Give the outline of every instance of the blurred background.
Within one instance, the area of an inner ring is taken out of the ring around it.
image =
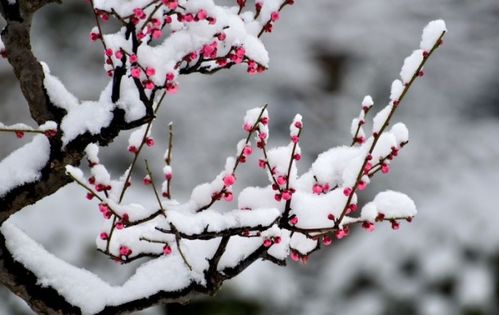
[[[265,314],[364,315],[470,315],[499,314],[499,78],[499,0],[369,0],[315,0],[298,2],[284,11],[272,34],[264,36],[271,58],[271,68],[264,75],[249,77],[243,67],[211,76],[193,75],[182,78],[179,94],[167,99],[153,132],[158,144],[149,156],[161,157],[167,141],[167,125],[172,120],[175,125],[174,171],[174,198],[185,199],[195,185],[210,180],[223,168],[225,157],[233,153],[237,141],[242,137],[241,124],[246,109],[270,103],[272,144],[279,145],[287,141],[288,125],[295,113],[302,113],[305,125],[302,147],[304,157],[298,166],[304,173],[318,154],[333,146],[350,143],[350,120],[357,114],[364,94],[372,95],[379,110],[387,103],[391,81],[397,77],[403,60],[419,43],[421,31],[429,20],[445,18],[449,30],[443,46],[427,65],[424,79],[418,80],[394,120],[405,122],[410,129],[410,143],[394,162],[390,175],[379,177],[360,198],[368,202],[379,190],[392,189],[408,193],[416,202],[420,213],[412,224],[402,224],[400,231],[392,231],[388,224],[379,225],[373,234],[357,229],[346,239],[312,256],[308,265],[291,264],[284,269],[261,261],[227,284],[216,297],[203,299],[186,306],[173,305],[145,310],[140,314],[253,315]],[[100,217],[95,205],[85,200],[83,191],[71,185],[14,216],[12,220],[57,256],[78,266],[88,268],[112,284],[122,284],[138,265],[118,266],[96,252],[94,242],[100,226]],[[94,24],[89,5],[83,1],[67,1],[62,5],[49,5],[36,16],[32,30],[35,54],[50,65],[52,71],[81,99],[96,99],[107,80],[102,67],[101,46],[88,42],[88,33]],[[5,123],[30,122],[27,108],[8,64],[4,60],[0,64],[1,121]],[[131,158],[126,152],[127,132],[103,152],[102,160],[112,162],[111,171],[117,176],[128,164]],[[32,314],[27,306],[4,288],[0,288],[0,314]],[[246,184],[265,184],[265,174],[253,171],[254,165],[238,176]],[[14,136],[2,135],[0,150],[1,159],[21,144]],[[151,190],[137,190],[129,198],[152,199]]]

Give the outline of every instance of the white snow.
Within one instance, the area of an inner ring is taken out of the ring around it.
[[[435,45],[444,32],[448,31],[447,30],[445,21],[440,19],[432,21],[424,28],[420,44],[420,49],[429,52]]]
[[[400,76],[402,80],[403,83],[406,84],[410,82],[412,78],[416,75],[419,67],[422,63],[424,58],[423,55],[423,50],[419,49],[414,51],[413,50],[412,54],[405,58],[403,65],[400,72]]]
[[[50,152],[50,144],[45,135],[38,135],[33,138],[31,142],[24,145],[10,154],[0,162],[0,174],[3,174],[0,178],[0,197],[3,196],[15,187],[38,180],[41,176],[40,170],[48,163]]]

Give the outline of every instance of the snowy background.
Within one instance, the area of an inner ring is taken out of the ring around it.
[[[221,72],[211,77],[199,75],[184,77],[178,94],[167,99],[153,133],[158,140],[157,155],[165,148],[168,122],[175,121],[176,140],[173,164],[176,170],[173,193],[184,198],[195,185],[213,178],[241,136],[240,121],[247,109],[269,103],[274,144],[282,144],[287,140],[288,123],[297,111],[304,116],[303,152],[302,169],[322,150],[349,141],[350,119],[357,114],[363,95],[371,93],[379,109],[387,103],[391,81],[397,76],[404,57],[417,47],[422,27],[435,18],[445,18],[449,30],[444,45],[426,67],[426,76],[416,84],[395,118],[408,124],[412,140],[394,163],[390,175],[377,179],[363,196],[367,201],[370,193],[389,188],[409,193],[418,205],[419,213],[413,224],[403,224],[396,233],[386,225],[369,234],[359,229],[350,237],[315,255],[306,266],[293,264],[285,269],[259,262],[227,286],[217,298],[203,301],[189,308],[171,307],[169,314],[235,314],[277,314],[410,315],[497,314],[499,310],[499,196],[497,192],[499,185],[499,78],[499,3],[495,0],[418,0],[349,0],[298,0],[295,5],[285,10],[273,33],[266,36],[265,41],[271,57],[271,68],[265,74],[251,77],[242,68]],[[56,255],[76,265],[90,269],[111,283],[121,284],[136,267],[116,265],[95,251],[99,214],[78,187],[69,186],[11,219]],[[90,8],[82,1],[68,1],[63,5],[46,7],[34,21],[33,34],[34,50],[80,99],[95,99],[106,82],[99,45],[88,42],[88,33],[93,24]],[[5,123],[30,122],[27,108],[8,65],[0,61],[1,121]],[[124,152],[127,138],[125,133],[104,154],[113,160],[116,173],[126,167],[130,156]],[[0,314],[30,314],[30,310],[4,289],[0,287]],[[21,143],[12,136],[2,135],[0,153],[1,158]],[[239,177],[249,183],[261,183],[265,178],[243,171]],[[135,191],[135,198],[152,198],[151,191]],[[165,308],[154,308],[143,314],[161,314]]]

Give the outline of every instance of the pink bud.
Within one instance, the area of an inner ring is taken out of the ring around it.
[[[172,253],[172,249],[169,245],[165,245],[163,248],[163,253],[164,255],[168,255]]]
[[[276,12],[272,12],[271,15],[271,20],[274,22],[278,20],[280,16],[279,12],[275,11]]]
[[[122,59],[123,55],[123,54],[121,50],[119,50],[115,52],[115,57],[118,59]]]
[[[301,160],[301,154],[297,153],[292,157],[297,161]]]
[[[156,30],[153,30],[152,34],[152,38],[158,40],[156,39],[160,39],[162,35],[162,31],[158,29],[154,29]]]
[[[313,193],[317,194],[321,194],[323,192],[323,188],[322,185],[318,184],[314,184],[313,189]]]
[[[203,20],[206,19],[208,16],[208,14],[206,10],[202,9],[197,13],[197,17],[199,20]]]
[[[253,125],[249,123],[245,123],[243,126],[243,130],[247,132],[251,132],[253,129]]]
[[[109,57],[113,56],[113,50],[111,49],[106,49],[105,51],[105,55]]]
[[[107,240],[109,237],[107,233],[103,232],[101,233],[100,234],[100,239],[103,240]]]
[[[292,194],[288,191],[284,191],[282,194],[282,199],[286,201],[290,200],[292,198]]]
[[[226,192],[224,195],[224,200],[228,202],[232,202],[233,200],[233,193],[231,192]]]
[[[375,230],[375,225],[373,223],[369,222],[363,222],[362,227],[363,228],[369,232],[371,232]]]
[[[252,154],[252,150],[251,146],[248,145],[243,148],[243,152],[242,152],[244,156],[248,156]]]
[[[331,245],[332,244],[332,240],[330,236],[326,235],[322,238],[324,239],[322,240],[324,245],[327,246]]]
[[[156,72],[154,68],[148,67],[147,66],[146,71],[147,76],[154,76]]]
[[[283,185],[286,184],[287,181],[285,177],[283,176],[279,176],[276,181],[277,181],[278,186],[279,185]]]
[[[134,78],[139,78],[141,73],[141,72],[140,68],[136,67],[135,67],[131,69],[131,76]]]
[[[138,59],[138,57],[134,54],[130,56],[130,62],[132,63],[136,63]]]
[[[295,251],[291,251],[290,257],[293,261],[298,262],[300,258],[298,253]]]
[[[360,181],[358,184],[358,189],[362,191],[363,190],[367,187],[367,183],[363,181]]]
[[[169,81],[173,81],[175,78],[175,74],[170,72],[166,74],[166,80]]]
[[[147,80],[143,83],[145,83],[145,87],[147,90],[151,90],[155,87],[154,83],[150,80]]]
[[[155,141],[154,138],[150,137],[147,137],[145,142],[148,147],[153,147],[155,145]]]
[[[330,185],[327,183],[323,185],[323,187],[322,192],[325,193],[329,192],[330,188]]]
[[[345,189],[344,187],[343,194],[348,197],[352,194],[352,189],[348,187],[346,187]]]
[[[129,146],[128,149],[129,152],[132,153],[136,154],[138,151],[137,147],[132,145],[133,146]]]
[[[91,200],[95,197],[94,196],[93,194],[89,192],[89,193],[86,194],[86,198],[89,200]]]
[[[117,222],[115,226],[117,228],[115,229],[122,230],[124,228],[124,224],[121,222]]]
[[[167,93],[172,95],[176,93],[177,91],[177,85],[173,83],[167,83],[166,85],[166,89]]]
[[[282,198],[281,194],[276,194],[275,193],[274,198],[277,202],[279,202],[283,199]]]
[[[223,32],[222,32],[218,34],[217,37],[219,41],[224,41],[226,38],[226,34]]]
[[[335,216],[331,213],[329,213],[328,216],[328,220],[333,221],[335,220]]]
[[[109,208],[107,204],[105,203],[100,203],[99,206],[99,211],[102,213],[108,212],[109,210]]]
[[[267,134],[264,132],[260,132],[259,135],[258,135],[261,140],[265,140],[267,138]]]
[[[294,135],[291,137],[291,141],[296,144],[297,143],[299,142],[299,137],[296,135]]]
[[[382,164],[381,170],[383,174],[385,174],[389,173],[390,169],[389,165],[387,164]]]
[[[235,176],[231,174],[232,175],[226,175],[223,179],[225,187],[226,186],[232,186],[236,181],[236,180]]]
[[[296,216],[294,216],[290,218],[289,223],[292,225],[296,225],[298,222],[298,217]]]
[[[20,131],[16,131],[15,133],[16,137],[20,139],[24,137],[24,132]]]
[[[294,124],[295,127],[299,129],[300,129],[304,126],[303,125],[301,121],[296,121]]]
[[[152,184],[152,181],[149,175],[146,175],[143,180],[144,185],[148,185]]]
[[[338,229],[335,233],[335,235],[337,239],[341,239],[347,236],[349,234],[343,229],[339,230]]]
[[[130,255],[132,251],[126,246],[121,246],[119,250],[121,256],[128,256]]]
[[[270,248],[268,247],[272,246],[273,243],[272,242],[270,239],[265,239],[263,243],[263,246],[267,248]]]
[[[391,225],[393,230],[398,230],[400,227],[400,225],[397,221],[393,220],[392,222],[391,220]]]
[[[169,181],[172,179],[173,175],[171,172],[169,172],[165,174],[165,178],[168,182]]]
[[[266,167],[266,163],[265,160],[259,159],[258,164],[259,167],[263,169]]]

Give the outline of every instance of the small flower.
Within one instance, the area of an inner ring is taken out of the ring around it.
[[[227,175],[223,178],[224,184],[224,185],[229,187],[233,185],[236,181],[236,180],[235,176],[231,174],[232,175]]]

